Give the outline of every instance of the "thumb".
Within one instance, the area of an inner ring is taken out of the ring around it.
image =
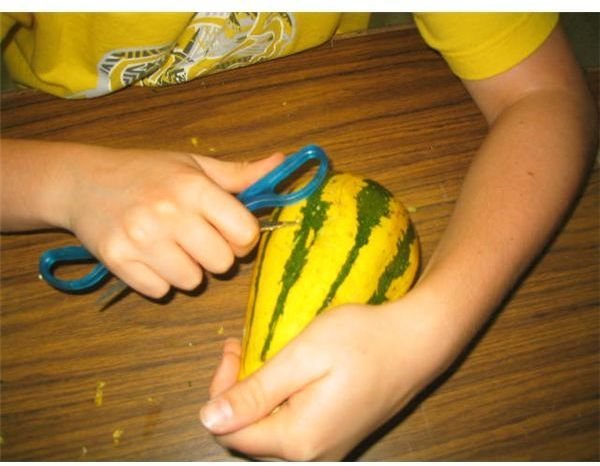
[[[212,158],[199,155],[192,155],[195,161],[202,169],[207,176],[224,189],[230,192],[240,192],[265,175],[281,163],[285,157],[283,153],[277,152],[268,157],[252,162],[228,162]]]
[[[299,352],[287,347],[279,353],[256,372],[210,400],[200,411],[200,418],[204,426],[215,435],[222,435],[236,431],[257,421],[270,414],[285,401],[295,393],[323,375],[324,368],[318,364],[312,364],[310,359],[301,357]]]
[[[232,387],[237,381],[240,369],[241,357],[241,341],[236,338],[230,337],[225,340],[221,361],[216,370],[209,388],[210,397],[212,398]]]

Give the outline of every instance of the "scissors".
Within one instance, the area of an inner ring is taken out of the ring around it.
[[[269,207],[280,207],[296,203],[310,196],[325,180],[330,165],[326,153],[318,145],[309,145],[289,156],[277,167],[245,190],[238,194],[237,198],[252,212]],[[46,251],[40,256],[39,266],[40,276],[52,286],[61,291],[71,293],[85,293],[94,290],[105,281],[110,274],[109,270],[99,261],[90,272],[81,278],[69,280],[57,278],[54,274],[54,270],[57,265],[96,261],[95,257],[83,246],[67,246]],[[287,193],[279,193],[275,190],[282,182],[288,179],[312,159],[318,161],[319,166],[312,179],[305,185],[301,189]],[[119,281],[115,292],[120,292],[128,286]],[[267,225],[265,229],[273,229],[274,225]]]

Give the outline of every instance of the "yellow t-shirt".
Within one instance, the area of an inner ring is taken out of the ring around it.
[[[538,48],[550,34],[558,22],[559,15],[554,13],[414,13],[415,22],[424,40],[433,48],[441,53],[454,73],[463,79],[474,80],[491,77],[515,66]]]
[[[132,84],[148,86],[163,86],[187,81],[205,75],[295,53],[324,43],[337,33],[367,29],[369,14],[321,13],[53,13],[18,14],[2,13],[1,20],[4,61],[12,77],[17,83],[63,97],[80,98],[101,96]],[[477,79],[493,75],[513,66],[535,50],[549,34],[556,23],[558,14],[415,14],[415,21],[426,41],[442,53],[455,73],[466,79]]]

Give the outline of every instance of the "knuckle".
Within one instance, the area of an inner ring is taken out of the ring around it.
[[[153,216],[149,208],[142,206],[136,206],[127,210],[124,215],[122,220],[125,233],[134,243],[142,245],[150,242],[153,231]]]
[[[115,236],[110,236],[103,239],[98,246],[98,254],[105,265],[110,268],[113,268],[122,262],[125,258],[126,242],[122,239]]]
[[[309,344],[292,344],[285,348],[284,348],[287,352],[286,356],[290,362],[295,367],[302,368],[320,376],[329,372],[335,367],[331,354],[322,351],[319,345]]]
[[[307,435],[305,431],[299,434],[301,435],[287,435],[282,445],[282,450],[285,461],[304,462],[312,461],[318,458],[318,450],[315,445],[316,445],[311,435]]]
[[[184,170],[178,173],[176,177],[171,177],[169,187],[170,192],[177,201],[186,204],[196,204],[207,196],[207,193],[212,192],[214,184],[201,172],[196,169],[189,170],[189,168],[185,168]],[[210,195],[207,197],[210,199]]]
[[[161,216],[166,217],[171,217],[177,213],[178,209],[177,204],[169,198],[160,198],[155,200],[154,200],[151,206],[152,211]]]
[[[245,412],[266,414],[268,412],[266,394],[265,390],[260,381],[257,377],[247,378],[244,384],[244,389],[236,392],[236,398],[231,401],[235,404],[233,405],[243,406]]]
[[[203,194],[203,177],[191,176],[179,177],[178,182],[172,187],[174,196],[178,201],[186,203],[191,202],[196,202]]]

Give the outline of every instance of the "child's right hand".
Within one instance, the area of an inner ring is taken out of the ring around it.
[[[187,290],[193,289],[201,283],[204,269],[214,273],[223,273],[231,267],[235,257],[247,254],[257,242],[259,234],[258,220],[230,193],[240,192],[272,169],[283,160],[283,154],[279,153],[253,163],[232,163],[186,153],[140,150],[119,150],[78,145],[80,153],[77,158],[77,164],[69,168],[71,177],[66,183],[63,226],[74,232],[88,249],[116,275],[137,291],[153,298],[158,298],[166,294],[171,286]]]

